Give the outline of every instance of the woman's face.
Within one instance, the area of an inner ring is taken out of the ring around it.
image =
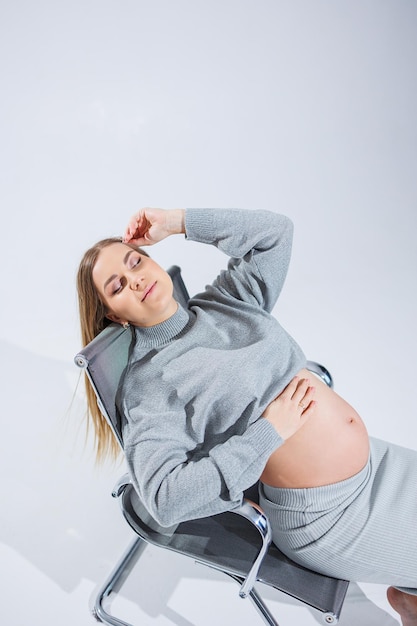
[[[111,320],[122,324],[128,322],[134,325],[146,327],[153,326],[166,320],[176,312],[178,304],[173,297],[173,285],[170,276],[152,259],[141,254],[129,246],[122,243],[114,243],[101,250],[93,270],[93,278],[95,286],[108,311],[107,315]]]

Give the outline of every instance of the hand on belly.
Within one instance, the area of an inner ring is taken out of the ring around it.
[[[321,381],[314,380],[315,389],[313,410],[308,420],[301,424],[298,430],[283,443],[270,457],[260,478],[264,482],[275,487],[304,488],[325,485],[343,480],[355,474],[363,468],[367,461],[369,453],[369,442],[366,429],[359,415],[347,402]],[[299,375],[299,379],[315,376],[303,369]]]
[[[289,439],[305,425],[309,419],[313,416],[316,404],[313,400],[315,388],[309,385],[309,378],[304,378],[294,377],[281,393],[268,405],[263,414],[262,417],[269,421],[276,430],[285,441]]]

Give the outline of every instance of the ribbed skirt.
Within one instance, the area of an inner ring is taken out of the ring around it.
[[[327,575],[358,582],[370,582],[396,586],[409,593],[417,594],[417,452],[371,437],[369,459],[367,464],[358,474],[344,481],[316,488],[296,489],[273,488],[267,485],[260,484],[260,503],[271,523],[274,542],[282,552],[295,561],[309,568]]]

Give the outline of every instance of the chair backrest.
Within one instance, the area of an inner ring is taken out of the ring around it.
[[[122,443],[118,413],[116,405],[116,396],[120,379],[127,364],[132,337],[132,332],[130,328],[125,329],[118,324],[110,324],[86,346],[76,356],[74,360],[79,367],[84,368],[91,384],[96,394],[99,407],[103,415],[108,422],[121,447]],[[174,296],[181,305],[187,306],[189,295],[181,275],[181,269],[177,266],[172,266],[167,270],[173,282],[174,288]]]

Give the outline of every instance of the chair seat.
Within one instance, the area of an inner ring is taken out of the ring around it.
[[[260,549],[261,541],[259,534],[255,527],[244,518],[231,512],[224,513],[210,517],[180,523],[172,534],[163,534],[152,529],[143,522],[136,512],[142,508],[137,494],[132,485],[127,485],[123,493],[121,501],[122,512],[132,529],[148,543],[178,552],[206,565],[216,568],[227,574],[245,578]],[[285,555],[272,543],[263,561],[258,574],[258,581],[277,589],[323,612],[329,612],[339,616],[349,582],[325,576],[307,569],[295,563]]]

